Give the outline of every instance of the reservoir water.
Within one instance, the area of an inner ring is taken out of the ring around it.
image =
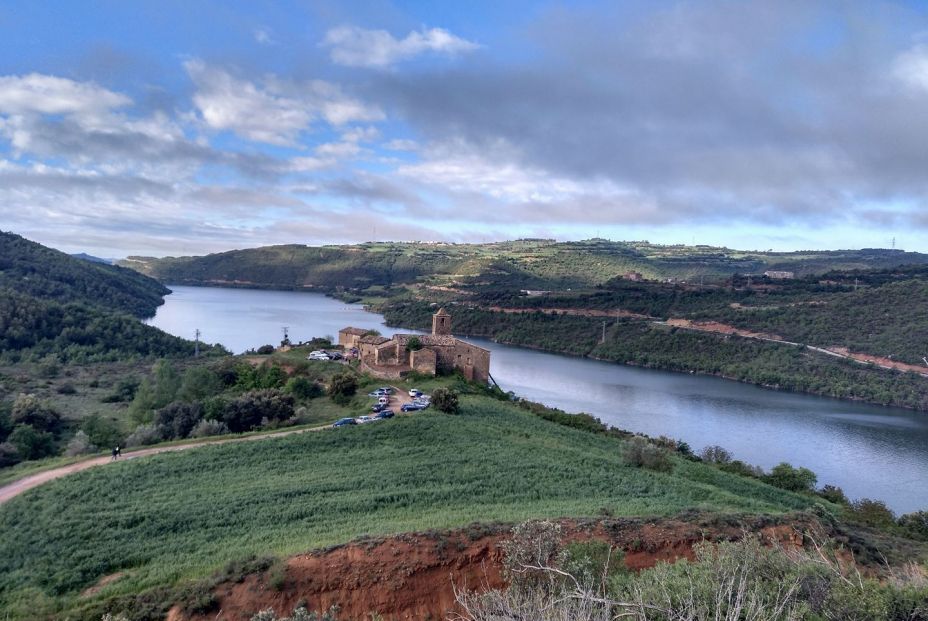
[[[928,508],[928,414],[768,390],[723,379],[643,369],[507,346],[479,339],[469,339],[492,350],[492,374],[505,391],[570,412],[587,412],[616,427],[655,436],[662,435],[687,441],[695,450],[714,443],[725,447],[739,459],[768,469],[782,460],[817,472],[819,484],[840,485],[851,499],[865,497],[883,500],[899,514]],[[207,342],[220,342],[235,353],[282,340],[281,327],[288,326],[291,340],[298,341],[318,336],[334,336],[345,325],[377,329],[386,336],[396,331],[385,326],[381,316],[321,295],[309,293],[173,286],[173,292],[149,323],[173,334],[192,339],[198,327]]]

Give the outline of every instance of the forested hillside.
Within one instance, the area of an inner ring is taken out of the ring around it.
[[[787,269],[803,275],[838,269],[869,269],[928,263],[928,255],[879,249],[782,253],[768,252],[748,252],[705,246],[664,246],[641,242],[616,242],[596,239],[577,242],[555,242],[551,240],[522,240],[483,244],[407,243],[370,243],[348,246],[311,247],[291,245],[232,251],[198,257],[132,257],[120,263],[166,283],[293,289],[314,288],[326,291],[415,283],[479,285],[513,289],[572,288],[602,284],[628,271],[636,271],[651,279],[675,278],[680,279],[724,277],[740,273],[760,273],[769,269]]]
[[[193,354],[193,344],[141,323],[137,318],[151,316],[170,291],[155,280],[128,269],[78,259],[10,233],[0,232],[0,360],[7,363],[53,355],[60,361],[94,361],[122,359],[127,357],[172,356]]]
[[[0,289],[6,289],[38,298],[64,303],[76,302],[132,314],[139,317],[152,316],[169,290],[156,281],[124,268],[79,259],[28,240],[18,235],[0,231]]]

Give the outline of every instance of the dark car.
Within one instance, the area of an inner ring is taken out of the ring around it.
[[[394,417],[394,413],[391,409],[386,409],[379,412],[375,415],[375,418],[382,419],[386,419]]]
[[[378,403],[372,406],[371,409],[372,412],[377,413],[382,411],[388,408],[388,404]]]
[[[334,423],[332,427],[338,427],[350,425],[356,425],[357,423],[354,418],[342,418]]]
[[[406,403],[401,406],[401,410],[404,412],[417,411],[424,409],[424,406],[414,403]]]

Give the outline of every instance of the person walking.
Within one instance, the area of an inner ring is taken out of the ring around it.
[[[118,448],[116,447],[115,446],[112,450],[112,460],[110,461],[115,461],[117,460],[118,452]]]
[[[119,459],[117,458],[121,457],[121,448],[118,446],[116,446],[116,458]]]

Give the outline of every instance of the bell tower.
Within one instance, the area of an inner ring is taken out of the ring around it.
[[[433,315],[432,328],[432,335],[451,335],[451,321],[452,317],[442,308]]]

